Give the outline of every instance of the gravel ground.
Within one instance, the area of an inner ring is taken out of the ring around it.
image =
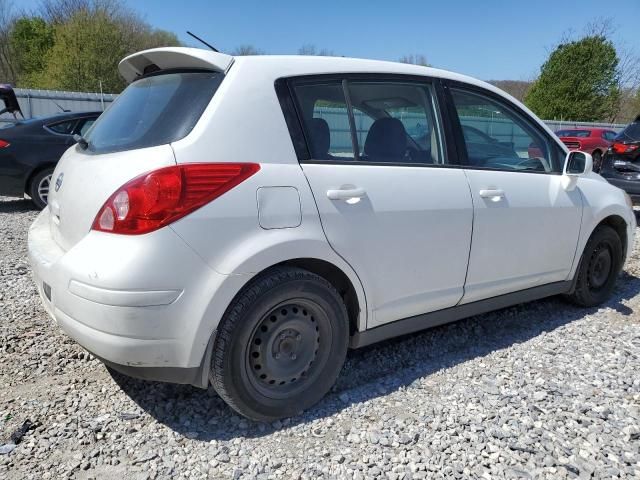
[[[618,283],[614,299],[601,309],[583,310],[552,299],[514,307],[351,353],[335,389],[319,405],[299,417],[271,424],[252,423],[235,414],[211,391],[111,376],[104,366],[59,332],[43,311],[31,280],[26,255],[26,232],[36,213],[25,200],[0,199],[0,478],[18,479],[77,478],[133,479],[178,478],[361,478],[414,479],[429,478],[640,478],[640,254],[637,250]]]

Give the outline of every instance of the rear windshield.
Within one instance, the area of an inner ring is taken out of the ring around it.
[[[625,140],[638,141],[640,140],[640,122],[633,122],[626,127],[616,138],[617,139],[623,141]]]
[[[586,130],[561,130],[556,132],[557,137],[576,137],[585,138],[590,136],[591,132],[592,131]]]
[[[88,150],[95,153],[102,153],[136,149],[171,143],[185,137],[194,127],[223,79],[223,74],[215,72],[176,72],[160,74],[137,80],[125,89],[108,109],[101,115],[87,134]]]

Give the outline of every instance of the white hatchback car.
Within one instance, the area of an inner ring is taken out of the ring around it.
[[[29,231],[29,255],[44,307],[66,333],[110,367],[136,377],[213,387],[238,412],[253,419],[268,420],[292,415],[316,403],[334,384],[349,346],[358,347],[502,307],[562,293],[581,305],[593,306],[607,300],[632,245],[636,223],[628,196],[591,171],[591,156],[580,152],[569,153],[551,131],[520,103],[489,84],[449,72],[411,65],[344,58],[263,56],[237,57],[190,48],[161,48],[133,54],[120,62],[120,72],[131,84],[97,121],[86,137],[64,154],[54,173],[48,208],[39,215]]]

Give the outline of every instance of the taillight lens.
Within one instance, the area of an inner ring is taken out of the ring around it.
[[[612,144],[612,150],[616,153],[620,154],[633,152],[639,148],[639,146],[634,144],[630,144],[618,143],[617,142]]]
[[[11,145],[10,144],[10,143],[5,140],[1,140],[0,138],[0,148],[5,148]]]
[[[181,218],[215,199],[236,186],[257,172],[260,168],[259,164],[247,163],[203,163],[199,164],[186,164],[162,168],[142,175],[128,182],[119,189],[107,200],[98,213],[91,229],[105,232],[134,235],[147,233],[156,230]]]

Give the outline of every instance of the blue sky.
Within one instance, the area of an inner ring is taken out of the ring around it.
[[[251,44],[268,53],[295,53],[303,44],[313,44],[318,48],[326,48],[338,55],[393,60],[408,54],[424,54],[434,66],[468,74],[483,79],[504,79],[527,80],[536,76],[549,51],[567,31],[582,32],[586,24],[595,19],[605,17],[612,18],[616,27],[615,40],[639,51],[638,22],[640,18],[640,0],[617,0],[613,2],[598,0],[563,1],[553,0],[438,0],[379,0],[253,1],[239,0],[222,2],[213,0],[126,0],[127,4],[140,13],[145,20],[156,27],[173,31],[185,42],[194,43],[184,32],[190,30],[201,36],[222,51],[230,51],[242,44]],[[22,0],[15,3],[26,7],[39,4],[38,0]]]

